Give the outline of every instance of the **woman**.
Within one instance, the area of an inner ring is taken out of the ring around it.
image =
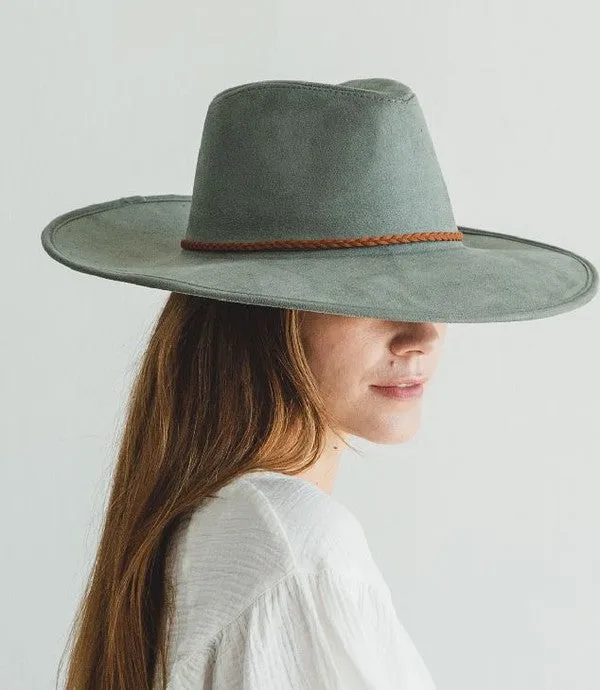
[[[173,195],[124,198],[70,211],[53,220],[42,232],[42,245],[52,258],[78,271],[170,291],[146,350],[132,392],[96,560],[76,621],[66,686],[68,690],[165,688],[358,689],[433,690],[433,680],[395,613],[389,589],[372,558],[363,531],[355,517],[331,496],[340,454],[351,434],[384,444],[403,443],[417,431],[423,387],[399,389],[402,380],[432,377],[448,323],[510,321],[544,318],[583,306],[597,294],[598,274],[591,262],[565,249],[518,237],[457,226],[420,104],[410,87],[390,79],[373,78],[330,84],[294,81],[265,81],[235,86],[216,95],[207,110],[192,197]]]

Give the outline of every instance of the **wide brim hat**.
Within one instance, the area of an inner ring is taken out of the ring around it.
[[[598,271],[589,260],[563,247],[509,234],[457,225],[434,147],[417,97],[409,87],[393,79],[371,78],[332,84],[288,80],[258,81],[235,86],[218,93],[208,105],[191,195],[169,194],[124,197],[71,210],[53,219],[41,232],[42,247],[53,259],[75,270],[104,278],[224,301],[361,317],[418,322],[465,323],[533,320],[571,311],[589,302],[598,291]]]

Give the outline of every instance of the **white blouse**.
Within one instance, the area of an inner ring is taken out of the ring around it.
[[[306,480],[276,472],[257,470],[236,478],[200,507],[174,538],[167,561],[175,579],[176,617],[169,634],[168,690],[436,690],[421,657],[396,615],[389,588],[372,558],[363,530],[355,516],[332,496]]]

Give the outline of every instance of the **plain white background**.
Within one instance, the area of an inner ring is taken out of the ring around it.
[[[600,267],[598,161],[600,157],[597,16],[594,2],[555,3],[547,0],[356,2],[170,2],[53,0],[42,3],[3,2],[0,19],[1,119],[1,435],[2,614],[0,618],[0,687],[12,690],[49,690],[95,550],[130,379],[166,292],[77,273],[51,260],[42,249],[39,233],[52,218],[73,208],[127,195],[190,194],[206,108],[214,94],[232,85],[267,79],[294,79],[332,83],[373,76],[397,79],[416,91],[431,132],[459,224],[536,239],[581,253]],[[392,590],[398,614],[428,666],[439,690],[597,690],[600,686],[600,612],[599,389],[600,298],[571,313],[529,322],[450,325],[442,359],[423,402],[422,429],[408,444],[388,447],[357,441],[365,456],[344,455],[335,493],[362,521],[376,560]]]

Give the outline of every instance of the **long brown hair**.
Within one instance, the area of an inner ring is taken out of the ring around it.
[[[226,302],[179,293],[170,293],[153,329],[130,394],[99,543],[92,569],[68,638],[72,640],[65,690],[149,690],[166,687],[168,632],[173,611],[174,593],[165,564],[169,542],[179,526],[209,497],[234,478],[250,470],[265,469],[294,474],[310,467],[325,449],[327,427],[335,432],[339,422],[326,408],[306,359],[301,334],[302,311]]]

